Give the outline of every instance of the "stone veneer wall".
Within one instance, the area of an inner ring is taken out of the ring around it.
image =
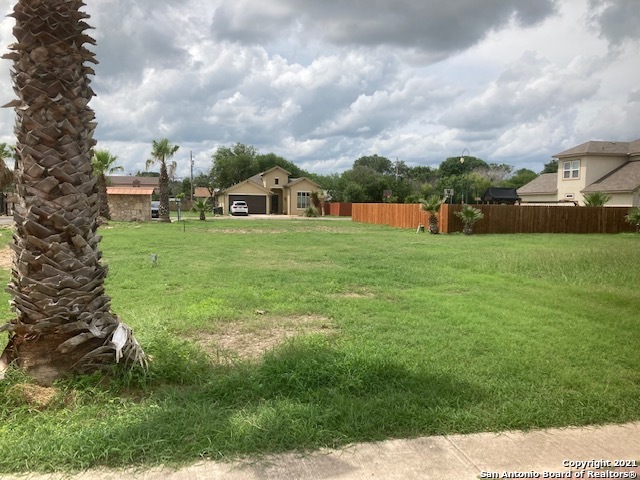
[[[151,221],[151,196],[143,195],[108,195],[108,201],[112,220],[117,221]]]

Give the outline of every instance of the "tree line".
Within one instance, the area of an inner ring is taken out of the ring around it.
[[[418,203],[420,199],[435,195],[443,195],[445,189],[452,190],[455,202],[464,199],[470,202],[479,197],[491,186],[519,188],[538,176],[537,172],[524,168],[516,170],[509,164],[488,163],[480,158],[469,156],[447,158],[437,167],[407,165],[404,161],[393,161],[383,156],[375,155],[363,156],[355,160],[351,168],[341,173],[322,175],[312,173],[273,153],[261,154],[254,146],[237,143],[230,147],[220,147],[212,154],[212,165],[210,171],[199,173],[194,179],[194,187],[207,187],[211,191],[217,188],[224,189],[274,167],[279,166],[290,172],[292,178],[308,177],[322,187],[331,201],[363,203],[376,202],[407,203]],[[190,178],[174,185],[175,194],[181,192],[186,196],[191,190]],[[551,160],[542,172],[557,171],[557,161]]]

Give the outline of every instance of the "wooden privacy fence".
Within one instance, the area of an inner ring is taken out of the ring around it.
[[[401,228],[411,228],[416,229],[420,224],[424,225],[428,225],[428,214],[421,210],[420,204],[386,204],[361,203],[352,205],[352,221],[364,223],[368,223],[384,225]]]
[[[325,214],[335,216],[344,216],[348,217],[352,215],[352,203],[339,203],[335,202],[331,203],[327,202],[325,205]]]
[[[499,233],[609,233],[634,232],[636,227],[626,222],[624,217],[629,213],[630,207],[594,207],[519,205],[472,205],[482,211],[485,217],[474,225],[474,233],[480,234]],[[421,224],[428,226],[428,213],[421,211],[420,204],[353,204],[352,220],[357,222],[387,225],[394,227],[415,229]],[[463,227],[461,220],[454,214],[464,207],[458,204],[454,205],[443,204],[439,216],[441,233],[461,232]]]

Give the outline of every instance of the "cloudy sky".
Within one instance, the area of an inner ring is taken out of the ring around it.
[[[540,171],[553,154],[588,140],[634,140],[640,138],[640,13],[638,0],[105,0],[87,0],[99,64],[92,84],[97,95],[91,104],[100,123],[95,135],[99,146],[116,154],[128,173],[144,170],[152,140],[166,137],[181,147],[177,155],[178,176],[189,175],[189,151],[193,152],[196,173],[209,169],[214,149],[239,142],[256,146],[261,153],[273,152],[312,172],[325,174],[347,170],[359,156],[377,154],[412,165],[435,165],[464,151],[486,160]],[[10,61],[0,64],[0,103],[13,100],[9,76]],[[0,140],[13,144],[13,111],[0,111]],[[0,51],[12,43],[13,18],[5,18],[0,25]],[[10,13],[14,1],[0,0],[0,13]]]

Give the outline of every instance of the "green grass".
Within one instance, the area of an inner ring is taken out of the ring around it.
[[[46,409],[25,403],[15,391],[26,380],[15,372],[0,388],[0,472],[71,471],[101,465],[113,467],[187,463],[204,457],[217,459],[346,445],[351,442],[428,435],[634,421],[640,419],[640,292],[640,235],[538,235],[438,236],[341,221],[313,220],[216,220],[202,222],[190,219],[180,224],[114,224],[102,230],[104,258],[111,270],[106,284],[115,311],[132,327],[153,361],[147,375],[135,372],[104,382],[95,376],[58,384],[58,396]],[[268,341],[278,327],[289,327],[299,334],[268,348],[262,356],[249,360],[215,343],[230,332]],[[3,318],[10,318],[6,293],[0,311]],[[158,253],[158,266],[151,266],[149,254]],[[310,319],[316,328],[305,328],[304,319]]]

